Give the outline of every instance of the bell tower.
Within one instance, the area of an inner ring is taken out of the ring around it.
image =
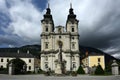
[[[48,3],[48,8],[46,10],[46,14],[44,14],[44,18],[41,20],[42,30],[43,33],[49,33],[54,31],[54,24],[53,19],[51,13],[51,8],[50,10],[49,5]]]
[[[76,16],[73,11],[72,4],[70,2],[69,16],[68,14],[66,25],[66,31],[69,32],[74,33],[78,33],[78,22],[79,22],[76,18]]]

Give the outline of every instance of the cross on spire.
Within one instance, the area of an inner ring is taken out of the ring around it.
[[[50,14],[51,12],[50,8],[48,7],[50,7],[48,2],[48,6],[46,14]]]
[[[48,4],[48,8],[50,8],[49,2]]]
[[[72,8],[72,3],[70,3],[70,8]]]

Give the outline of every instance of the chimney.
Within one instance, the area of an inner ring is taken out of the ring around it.
[[[87,50],[85,55],[88,56],[88,52],[89,53]]]
[[[27,50],[27,54],[29,54],[29,50]]]
[[[19,55],[20,52],[18,48],[17,52]]]

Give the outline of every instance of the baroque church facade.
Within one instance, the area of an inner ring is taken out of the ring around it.
[[[79,46],[79,40],[78,23],[79,22],[76,18],[76,15],[74,14],[72,6],[70,7],[68,16],[67,17],[66,25],[65,27],[63,26],[56,26],[55,28],[54,23],[51,13],[51,10],[48,5],[48,7],[46,12],[46,14],[44,14],[44,18],[41,21],[42,28],[41,39],[41,57],[40,55],[41,61],[41,68],[43,71],[47,71],[48,69],[55,72],[56,73],[64,73],[66,71],[76,71],[80,65],[80,57],[79,53],[80,55]]]

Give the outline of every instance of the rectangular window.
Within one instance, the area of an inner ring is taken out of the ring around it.
[[[9,62],[9,59],[7,59],[7,62]]]
[[[98,62],[102,61],[100,60],[102,59],[98,58]]]
[[[3,62],[3,59],[1,59],[1,62]]]
[[[29,66],[29,70],[31,70],[31,66]]]
[[[31,63],[31,59],[29,59],[29,63]]]

